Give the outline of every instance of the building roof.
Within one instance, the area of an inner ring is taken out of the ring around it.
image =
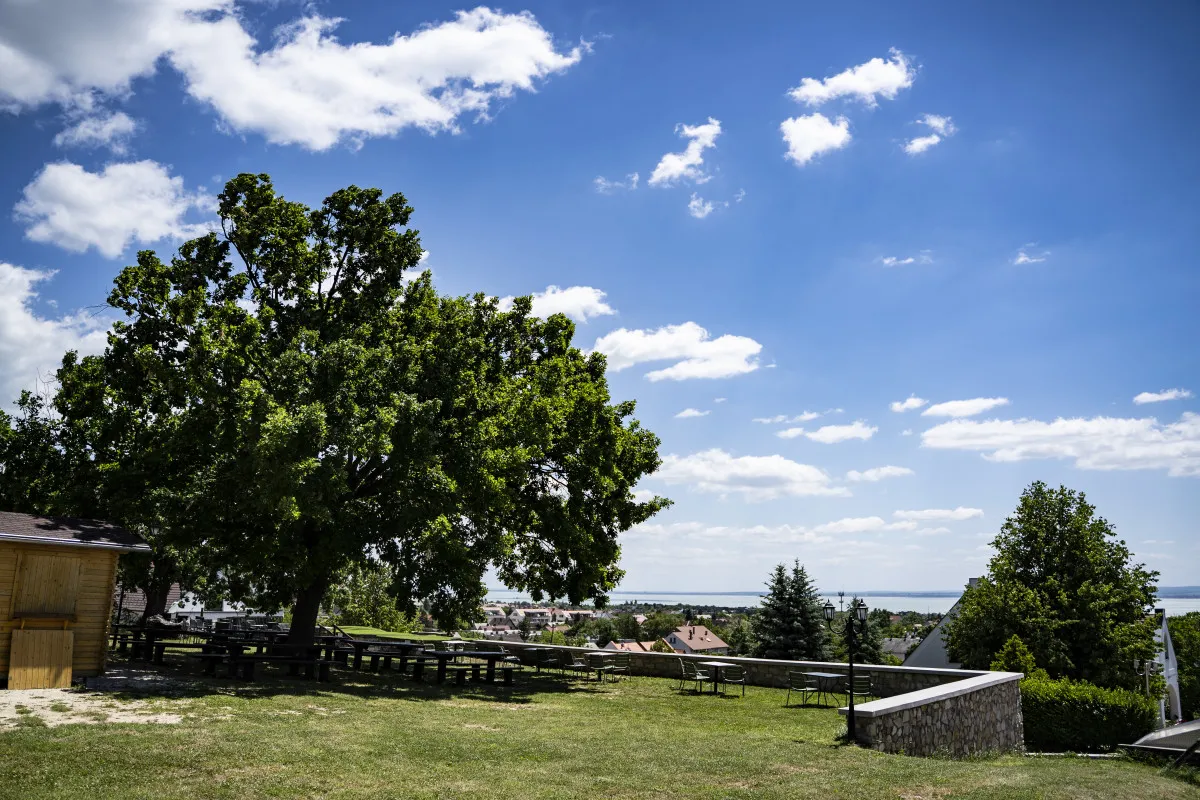
[[[673,632],[677,639],[686,644],[689,649],[697,651],[726,648],[729,646],[706,627],[701,625],[687,625],[676,628]]]
[[[639,641],[611,641],[607,644],[605,649],[633,652],[650,652],[652,647],[656,641],[637,642]]]
[[[897,637],[887,637],[882,639],[881,644],[881,650],[894,656],[902,661],[905,659],[908,648],[913,644],[913,641],[905,638]]]
[[[937,624],[908,656],[905,660],[905,665],[927,668],[961,668],[960,664],[951,662],[943,637],[944,627],[958,615],[961,596]],[[980,578],[970,578],[967,589],[973,587],[979,582]]]
[[[84,547],[114,550],[121,552],[143,551],[147,552],[151,549],[139,536],[115,525],[100,521],[61,517],[47,517],[0,511],[0,542],[6,541]]]

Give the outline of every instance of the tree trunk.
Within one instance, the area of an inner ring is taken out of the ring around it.
[[[301,590],[298,594],[293,609],[288,640],[288,644],[313,644],[315,637],[315,627],[321,603],[328,589],[330,581],[328,577],[323,577]]]
[[[173,569],[164,568],[156,563],[151,571],[150,577],[143,589],[145,600],[145,606],[142,616],[143,623],[151,617],[166,614],[168,597],[174,582],[175,573]]]

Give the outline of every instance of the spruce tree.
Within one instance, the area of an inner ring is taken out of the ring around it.
[[[824,660],[827,656],[827,633],[823,624],[819,595],[797,559],[789,576],[784,564],[777,565],[768,584],[768,592],[762,601],[760,611],[753,617],[752,628],[755,641],[753,651],[756,657],[792,660]]]
[[[754,657],[784,659],[790,658],[790,580],[783,564],[777,564],[767,585],[768,591],[761,601],[760,610],[753,616],[752,627],[755,640],[753,650]]]
[[[819,595],[816,587],[809,578],[804,568],[797,559],[794,564],[790,580],[791,607],[795,616],[793,626],[793,639],[795,643],[792,657],[799,660],[823,661],[828,659],[828,630],[825,624]]]

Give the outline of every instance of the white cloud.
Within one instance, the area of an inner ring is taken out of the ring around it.
[[[916,74],[903,53],[893,48],[890,52],[891,58],[886,61],[878,57],[822,80],[804,78],[799,86],[790,90],[789,94],[794,100],[813,106],[818,106],[830,100],[841,97],[853,97],[872,107],[877,105],[877,96],[893,100],[900,90],[911,87]]]
[[[842,148],[850,142],[849,120],[843,116],[837,118],[836,123],[830,120],[821,113],[814,114],[786,119],[781,123],[780,128],[787,147],[786,157],[790,159],[798,166],[803,166],[822,153]]]
[[[610,181],[601,176],[597,176],[593,182],[596,192],[603,194],[610,194],[617,191],[624,190],[632,191],[637,189],[639,184],[639,175],[636,171],[626,176],[626,181]]]
[[[694,322],[687,322],[679,325],[670,325],[653,330],[631,330],[622,328],[600,337],[592,348],[608,356],[609,369],[615,372],[640,363],[669,360],[679,360],[673,366],[647,373],[646,377],[653,381],[668,379],[679,380],[694,378],[722,378],[755,371],[759,366],[757,356],[763,346],[751,338],[726,334],[710,340],[708,331]]]
[[[809,411],[805,411],[798,415],[791,416],[782,414],[769,417],[753,418],[753,422],[764,424],[781,424],[788,423],[807,422],[819,418],[821,413]]]
[[[106,345],[107,319],[83,312],[55,317],[42,316],[34,307],[37,298],[36,285],[51,278],[54,273],[34,270],[0,262],[0,407],[12,414],[12,403],[23,389],[35,390],[39,388],[38,380],[52,377],[66,351],[72,349],[86,355],[102,352]]]
[[[954,134],[957,130],[950,117],[930,114],[925,114],[918,122],[929,127],[936,133],[943,136],[949,136]]]
[[[148,160],[138,162],[108,164],[101,172],[91,173],[73,162],[48,163],[25,189],[23,198],[15,207],[17,218],[27,224],[26,236],[34,241],[52,243],[73,252],[82,252],[92,246],[109,259],[119,256],[131,242],[147,244],[163,240],[180,240],[201,235],[209,229],[207,225],[183,222],[190,209],[211,209],[214,200],[201,194],[188,194],[182,178],[170,176],[165,166]]]
[[[928,135],[911,139],[905,145],[905,151],[910,155],[917,155],[924,152],[955,133],[956,129],[950,117],[941,116],[930,114],[926,114],[916,122],[927,126],[933,131]]]
[[[1009,405],[1010,401],[1006,398],[973,398],[975,399],[949,401],[932,405],[922,412],[922,416],[946,417],[958,418],[974,416],[998,407]]]
[[[708,410],[703,410],[703,411],[693,408],[688,407],[673,416],[678,419],[703,417],[712,413]]]
[[[1191,391],[1184,389],[1174,388],[1172,389],[1166,389],[1160,392],[1144,392],[1140,393],[1133,398],[1133,402],[1140,405],[1174,400],[1191,398],[1193,395]]]
[[[912,469],[890,465],[881,467],[873,468],[862,471],[851,470],[847,472],[847,479],[851,481],[857,481],[876,482],[887,478],[907,476],[915,474]]]
[[[1164,469],[1172,476],[1200,476],[1200,415],[1186,411],[1176,423],[1162,424],[1153,418],[1059,418],[1051,422],[1025,419],[1015,420],[955,420],[938,425],[922,433],[922,445],[931,448],[979,451],[989,460],[1007,462],[1041,458],[1070,459],[1079,469],[1112,470]]]
[[[702,219],[709,215],[714,209],[713,202],[705,201],[697,194],[693,192],[688,204],[688,211],[691,216],[698,219]]]
[[[912,429],[906,429],[901,432],[902,437],[903,436],[910,436],[914,433]]]
[[[654,499],[655,495],[654,491],[639,489],[632,492],[633,499],[635,502],[642,503],[648,502]]]
[[[910,155],[916,155],[924,152],[940,142],[942,138],[935,134],[915,138],[906,142],[904,149]]]
[[[574,286],[563,288],[551,284],[544,292],[537,292],[532,295],[532,315],[545,318],[557,313],[561,313],[580,322],[584,322],[593,317],[616,314],[615,310],[605,302],[606,293],[596,288],[585,286]],[[499,300],[499,308],[505,312],[512,308],[514,296],[506,296]]]
[[[734,196],[734,203],[740,203],[744,200],[746,193],[744,189],[739,189]]]
[[[692,539],[703,545],[702,553],[713,553],[714,540],[736,543],[740,547],[752,545],[773,545],[802,543],[819,544],[831,542],[830,537],[819,534],[802,526],[786,524],[775,525],[722,526],[690,521],[669,523],[647,522],[636,525],[624,535],[631,538],[660,540],[665,539]]]
[[[676,126],[676,133],[690,141],[683,152],[665,154],[656,166],[648,182],[652,186],[668,186],[685,179],[694,183],[705,183],[710,177],[702,171],[704,149],[715,147],[715,141],[721,132],[721,122],[709,116],[708,123],[694,126],[680,124]]]
[[[793,439],[804,435],[805,433],[804,429],[799,427],[793,427],[775,432],[777,437],[785,439]]]
[[[901,413],[920,408],[926,405],[928,401],[915,395],[915,394],[903,401],[894,401],[889,405],[892,412]]]
[[[817,533],[832,533],[830,534],[873,532],[891,530],[914,530],[917,526],[915,522],[907,521],[889,523],[877,516],[857,518],[847,518],[814,526],[812,530]]]
[[[538,81],[578,63],[585,49],[584,45],[559,53],[548,34],[530,13],[506,14],[483,7],[457,13],[452,20],[422,26],[409,35],[395,34],[383,44],[360,42],[341,43],[332,33],[341,20],[310,14],[275,29],[275,41],[266,49],[243,26],[233,0],[132,0],[96,2],[75,1],[68,7],[19,2],[0,3],[0,102],[15,108],[49,102],[88,104],[94,94],[117,95],[127,92],[134,77],[152,74],[162,56],[182,75],[189,95],[214,107],[228,129],[261,133],[271,142],[324,150],[342,141],[392,135],[409,126],[430,131],[456,131],[462,115],[485,117],[495,101],[512,97],[518,90],[534,92]]]
[[[125,152],[129,138],[133,135],[137,128],[136,122],[126,114],[120,111],[112,113],[85,117],[70,127],[57,134],[54,139],[54,145],[62,147],[76,146],[81,147],[108,147],[112,152],[120,154]]]
[[[1033,253],[1029,252],[1035,245],[1031,244],[1027,244],[1019,250],[1012,262],[1015,265],[1020,265],[1036,263],[1040,263],[1046,261],[1050,251],[1043,251],[1039,253]]]
[[[975,518],[982,517],[984,513],[982,509],[959,506],[953,509],[896,510],[894,516],[903,520],[926,521],[960,521]]]
[[[849,495],[849,489],[833,486],[827,473],[816,467],[796,462],[779,455],[736,457],[720,449],[711,449],[686,456],[667,455],[654,477],[671,484],[685,484],[703,492],[741,495],[749,500],[765,500],[784,496]]]
[[[870,439],[879,428],[867,425],[860,420],[846,425],[832,425],[824,426],[812,432],[805,433],[806,437],[814,441],[828,444],[841,442],[854,439],[865,440]]]
[[[713,399],[713,402],[718,404],[726,402],[727,398],[723,397],[717,397]]]

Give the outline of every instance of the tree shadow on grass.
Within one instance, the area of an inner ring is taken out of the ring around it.
[[[163,665],[113,658],[106,675],[88,679],[83,692],[99,692],[118,700],[143,700],[157,698],[184,699],[223,695],[249,699],[280,697],[358,697],[364,699],[396,699],[416,702],[455,699],[509,704],[530,702],[539,695],[558,694],[603,693],[603,684],[536,672],[531,667],[518,672],[513,685],[470,681],[463,686],[448,680],[439,684],[434,681],[435,669],[426,668],[420,680],[394,670],[354,670],[342,667],[332,669],[330,682],[322,682],[288,675],[286,669],[275,665],[258,664],[253,682],[236,678],[203,676],[198,665],[180,656],[168,654]]]

